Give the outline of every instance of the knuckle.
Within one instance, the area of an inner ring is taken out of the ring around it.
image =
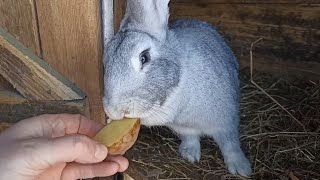
[[[90,146],[90,142],[88,138],[89,137],[87,137],[83,135],[75,135],[73,139],[73,145],[77,153],[78,152],[88,151],[88,149]]]
[[[81,120],[82,119],[82,115],[80,114],[74,114],[70,116],[74,116],[75,119]]]

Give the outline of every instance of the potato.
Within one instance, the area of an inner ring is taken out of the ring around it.
[[[118,154],[122,155],[133,146],[137,139],[140,129],[140,119],[135,119],[123,118],[125,119],[114,121],[112,121],[108,124],[100,131],[98,133],[93,139],[105,145],[108,149],[108,153],[112,155],[118,155]]]

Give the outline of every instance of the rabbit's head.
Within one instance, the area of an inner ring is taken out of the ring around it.
[[[105,71],[104,78],[105,88],[103,102],[105,111],[111,119],[116,120],[126,117],[139,117],[152,109],[156,105],[162,105],[174,87],[178,86],[180,71],[180,65],[176,62],[177,56],[173,47],[168,44],[167,35],[168,31],[167,27],[169,14],[168,6],[169,0],[128,0],[126,12],[119,31],[107,45],[104,52],[104,67]]]

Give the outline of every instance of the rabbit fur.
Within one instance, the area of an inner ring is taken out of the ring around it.
[[[128,0],[126,12],[119,31],[105,47],[103,60],[104,68],[104,81],[105,87],[103,101],[105,112],[111,120],[119,120],[125,117],[133,118],[137,117],[141,119],[141,123],[146,126],[166,126],[170,128],[178,135],[181,140],[179,151],[182,157],[193,163],[200,161],[201,152],[200,137],[205,136],[212,137],[221,151],[226,165],[230,173],[249,177],[251,173],[251,164],[244,154],[240,146],[239,133],[239,127],[240,115],[239,110],[240,98],[238,73],[239,67],[237,61],[231,50],[217,31],[214,26],[204,21],[187,19],[178,20],[172,24],[168,24],[169,13],[168,0]],[[149,62],[142,61],[142,53],[145,61],[146,57]]]

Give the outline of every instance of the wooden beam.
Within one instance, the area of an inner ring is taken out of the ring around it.
[[[13,86],[5,79],[4,78],[1,74],[0,76],[0,91],[7,90],[14,90]]]
[[[30,100],[73,100],[84,99],[85,95],[80,89],[75,86],[37,56],[29,49],[27,48],[1,27],[0,28],[0,74],[7,80],[26,98]]]
[[[0,122],[11,123],[16,123],[24,119],[43,114],[57,114],[61,113],[80,114],[84,115],[89,117],[89,111],[86,99],[82,100],[64,101],[65,100],[55,101],[50,101],[28,100],[22,96],[14,92],[2,91],[0,94]]]

